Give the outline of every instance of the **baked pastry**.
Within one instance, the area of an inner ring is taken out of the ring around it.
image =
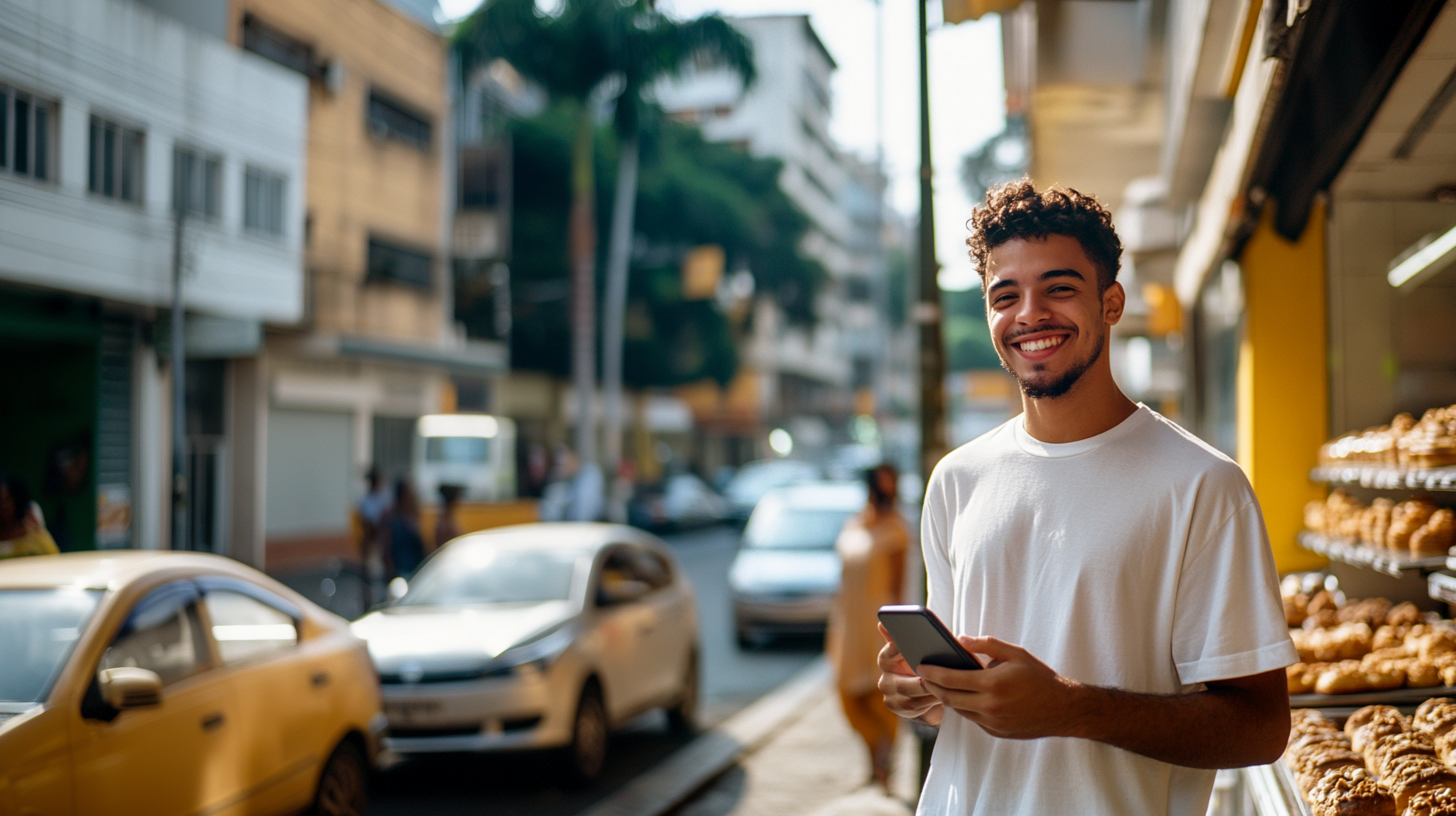
[[[1423,619],[1422,613],[1414,604],[1407,601],[1394,605],[1387,613],[1385,623],[1392,626],[1414,626],[1422,623]]]
[[[1431,788],[1414,794],[1409,797],[1402,816],[1456,816],[1456,792],[1449,788]]]
[[[1372,743],[1377,739],[1402,733],[1409,730],[1406,720],[1397,709],[1390,706],[1377,705],[1362,708],[1353,713],[1347,721],[1345,728],[1346,735],[1350,738],[1352,749],[1363,753],[1367,744]]]
[[[1315,681],[1315,693],[1330,695],[1363,692],[1370,690],[1368,674],[1356,660],[1345,660],[1331,665],[1318,675]]]
[[[1307,694],[1314,691],[1318,671],[1313,666],[1320,666],[1324,664],[1313,664],[1297,663],[1286,668],[1288,693],[1292,695],[1299,694]]]
[[[1451,547],[1456,534],[1456,515],[1450,510],[1445,508],[1434,511],[1425,524],[1414,532],[1410,539],[1410,551],[1414,554],[1431,554],[1446,553]]]
[[[1426,757],[1435,763],[1436,755],[1433,740],[1429,735],[1419,732],[1409,732],[1383,737],[1375,740],[1365,748],[1364,754],[1367,770],[1384,781],[1391,777],[1396,769],[1397,760],[1413,757]]]
[[[1362,512],[1361,527],[1361,540],[1375,547],[1387,547],[1387,535],[1395,504],[1392,500],[1385,498],[1377,498]]]
[[[1411,536],[1425,524],[1435,512],[1437,508],[1429,499],[1420,498],[1401,502],[1395,507],[1387,537],[1389,549],[1404,550],[1409,548]]]
[[[1392,608],[1392,604],[1388,599],[1378,597],[1364,599],[1353,603],[1349,603],[1337,610],[1336,619],[1342,623],[1353,622],[1362,622],[1374,629],[1384,624],[1388,613]]]
[[[1298,736],[1316,733],[1330,732],[1343,734],[1334,722],[1315,709],[1294,709],[1291,713],[1291,744]]]
[[[1372,651],[1378,651],[1395,648],[1404,651],[1405,639],[1410,629],[1410,625],[1394,625],[1387,623],[1374,630],[1372,642]]]
[[[1393,796],[1373,779],[1366,776],[1331,774],[1321,779],[1310,791],[1309,796],[1312,812],[1318,816],[1396,816],[1396,802]]]
[[[1409,688],[1432,688],[1442,684],[1440,673],[1436,663],[1419,658],[1408,658],[1400,663],[1405,676],[1405,686]]]
[[[1393,768],[1390,774],[1382,777],[1381,781],[1394,797],[1398,809],[1403,812],[1407,807],[1411,798],[1422,792],[1442,788],[1448,789],[1456,784],[1456,772],[1433,759],[1425,760],[1412,757]]]
[[[1291,628],[1300,626],[1307,616],[1308,597],[1300,593],[1292,596],[1283,596],[1282,601],[1287,624]]]

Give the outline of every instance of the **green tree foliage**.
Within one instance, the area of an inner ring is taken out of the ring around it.
[[[947,359],[947,370],[954,372],[983,369],[995,369],[1000,367],[1000,361],[990,337],[985,311],[983,293],[979,286],[963,291],[942,291],[943,330]]]
[[[813,322],[813,299],[826,273],[817,263],[803,257],[797,248],[810,222],[778,186],[779,161],[752,157],[725,144],[707,142],[695,127],[663,120],[651,138],[644,138],[637,202],[636,232],[640,246],[631,270],[624,356],[624,381],[633,388],[676,385],[710,377],[726,385],[738,369],[738,331],[712,301],[683,301],[678,267],[685,251],[699,244],[724,246],[730,270],[745,265],[753,272],[758,292],[774,295],[794,321]],[[512,123],[514,188],[512,286],[513,317],[512,360],[517,367],[565,375],[569,369],[568,259],[564,225],[570,205],[569,158],[575,121],[571,109],[556,105],[537,118]],[[605,128],[595,141],[599,217],[604,228],[615,169],[616,139]]]

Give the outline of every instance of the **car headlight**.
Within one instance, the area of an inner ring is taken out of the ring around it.
[[[573,641],[574,629],[563,623],[544,630],[501,654],[491,665],[498,667],[523,668],[530,666],[543,673],[569,648]]]

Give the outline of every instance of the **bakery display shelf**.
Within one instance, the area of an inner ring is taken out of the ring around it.
[[[1449,572],[1433,572],[1427,578],[1429,595],[1432,599],[1451,604],[1456,604],[1456,575]],[[1456,569],[1456,558],[1447,558],[1446,569]]]
[[[1405,552],[1389,550],[1329,537],[1308,531],[1299,534],[1299,542],[1304,548],[1333,560],[1356,566],[1369,568],[1394,577],[1400,577],[1410,571],[1431,571],[1447,568],[1447,556],[1443,554],[1416,556]]]
[[[1255,766],[1242,769],[1245,786],[1258,816],[1313,816],[1310,808],[1300,795],[1291,773],[1282,760],[1269,765]]]
[[[1290,696],[1290,706],[1295,709],[1306,708],[1318,709],[1334,719],[1347,715],[1357,708],[1369,705],[1387,705],[1399,708],[1410,708],[1412,712],[1416,706],[1428,699],[1440,697],[1456,697],[1456,686],[1439,686],[1422,688],[1402,688],[1379,691],[1358,692],[1346,694],[1295,694]]]
[[[1408,469],[1386,466],[1365,465],[1327,466],[1315,468],[1311,473],[1311,480],[1330,484],[1351,485],[1377,489],[1400,490],[1456,491],[1456,466],[1427,469]]]

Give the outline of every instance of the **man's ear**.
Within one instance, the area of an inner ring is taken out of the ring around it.
[[[1117,324],[1123,315],[1126,303],[1126,291],[1120,282],[1114,282],[1103,294],[1103,305],[1104,319],[1108,326]]]

